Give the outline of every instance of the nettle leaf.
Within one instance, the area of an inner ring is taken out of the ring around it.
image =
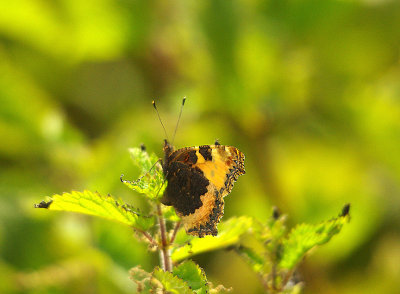
[[[35,208],[43,208],[51,210],[76,212],[101,217],[120,222],[143,231],[147,230],[154,225],[154,217],[144,216],[134,211],[134,210],[131,206],[113,198],[111,195],[103,196],[96,192],[86,190],[82,192],[74,191],[70,193],[63,193],[62,195],[56,194],[51,197],[47,197],[46,201],[43,201],[35,205]]]
[[[167,293],[186,294],[190,294],[195,293],[190,288],[188,284],[182,279],[172,273],[167,271],[163,271],[162,269],[158,268],[156,268],[153,273],[153,278],[152,283],[156,285],[157,283],[161,286],[157,287],[160,288],[164,291],[162,293],[166,292]],[[154,292],[157,293],[159,292]]]
[[[187,282],[190,287],[195,293],[202,294],[208,293],[209,287],[206,276],[203,270],[196,264],[192,261],[186,261],[173,268],[173,274]]]
[[[142,194],[145,194],[148,198],[152,199],[156,199],[162,197],[167,183],[164,177],[161,164],[158,157],[154,154],[149,155],[146,151],[140,148],[130,148],[129,151],[135,165],[141,168],[141,175],[138,180],[134,181],[123,180],[121,175],[121,181],[130,188]]]
[[[349,206],[344,206],[342,214],[338,217],[315,225],[309,224],[301,224],[292,229],[288,236],[283,241],[279,264],[280,268],[287,269],[293,269],[297,264],[309,250],[318,245],[321,245],[328,242],[333,236],[339,233],[345,223],[349,221],[350,217],[348,213],[349,211]]]
[[[197,254],[230,246],[239,242],[242,235],[248,232],[251,228],[253,223],[253,219],[249,217],[243,216],[241,217],[234,217],[225,222],[222,222],[219,226],[219,232],[217,236],[206,236],[203,238],[198,238],[188,235],[182,230],[178,232],[175,243],[177,246],[172,250],[172,254],[171,256],[173,261],[178,261]]]

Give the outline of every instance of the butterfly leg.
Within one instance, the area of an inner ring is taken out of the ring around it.
[[[134,184],[142,180],[143,177],[147,176],[156,165],[157,163],[162,162],[162,159],[161,158],[157,160],[146,173],[139,177],[137,180],[133,181],[125,180],[123,179],[124,175],[125,174],[121,174],[120,178],[121,182],[126,183]]]

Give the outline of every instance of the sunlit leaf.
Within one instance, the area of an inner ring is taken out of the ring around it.
[[[197,238],[181,233],[176,240],[176,244],[183,245],[180,247],[173,248],[172,259],[176,261],[204,252],[227,247],[239,242],[241,236],[249,231],[253,223],[253,218],[243,216],[242,217],[232,218],[227,221],[220,224],[219,228],[219,232],[217,236],[207,236],[203,238]]]
[[[199,294],[208,293],[209,288],[206,276],[203,270],[196,264],[192,261],[186,261],[173,268],[173,273],[180,278],[187,282],[190,287],[194,292]]]
[[[141,230],[148,230],[154,223],[154,217],[143,216],[136,212],[134,210],[130,205],[125,204],[109,195],[107,196],[103,196],[96,192],[86,190],[82,192],[74,191],[70,193],[63,193],[62,195],[56,194],[48,198],[40,203],[35,205],[36,208],[44,208],[52,210],[76,212],[101,217],[112,220],[117,221]]]
[[[303,257],[309,250],[318,245],[321,245],[329,241],[332,237],[340,232],[344,224],[348,222],[350,217],[348,213],[349,211],[349,206],[345,206],[341,215],[336,218],[315,225],[309,224],[301,224],[296,226],[283,241],[281,254],[279,264],[280,268],[292,269]]]
[[[163,195],[165,187],[168,185],[164,177],[161,165],[159,162],[159,158],[154,154],[150,155],[142,148],[131,148],[129,150],[132,158],[135,165],[141,168],[141,175],[138,180],[133,181],[123,180],[121,176],[121,181],[130,188],[142,194],[145,194],[148,198],[153,199],[159,198]]]

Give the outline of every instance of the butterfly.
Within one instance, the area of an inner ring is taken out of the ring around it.
[[[162,162],[163,173],[168,183],[161,201],[164,205],[173,206],[178,216],[180,216],[185,229],[188,234],[194,235],[200,237],[207,235],[217,236],[218,232],[217,226],[224,213],[224,197],[228,195],[231,191],[235,182],[239,176],[245,174],[244,161],[245,155],[235,147],[222,145],[217,142],[213,145],[208,145],[187,147],[176,150],[165,138],[163,147],[164,155],[164,159]]]
[[[181,218],[186,231],[189,234],[201,237],[205,235],[211,235],[216,236],[218,232],[217,226],[224,213],[224,197],[228,195],[231,191],[235,182],[239,176],[245,173],[244,164],[245,155],[235,147],[220,145],[217,141],[215,145],[208,145],[189,147],[176,150],[165,140],[163,149],[165,156],[162,164],[164,175],[167,179],[168,183],[161,201],[165,205],[172,205],[177,213]]]

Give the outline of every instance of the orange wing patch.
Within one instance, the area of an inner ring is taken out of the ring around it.
[[[211,160],[205,160],[202,154],[198,150],[196,153],[199,159],[195,165],[203,171],[205,177],[212,182],[221,193],[225,190],[224,196],[230,193],[233,187],[234,182],[237,180],[238,176],[245,173],[244,166],[244,154],[234,147],[217,145],[208,146],[211,150]]]
[[[201,237],[205,235],[217,235],[218,231],[217,229],[217,225],[222,217],[223,215],[224,202],[223,198],[219,195],[214,186],[210,184],[206,193],[200,197],[202,204],[201,208],[196,209],[194,213],[187,216],[182,216],[182,221],[186,231],[188,234],[195,235]]]

